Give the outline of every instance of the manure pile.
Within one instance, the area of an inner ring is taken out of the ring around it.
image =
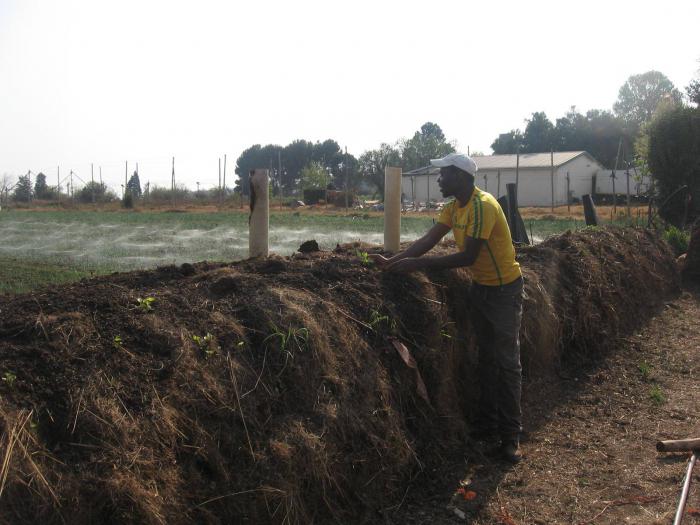
[[[463,446],[468,417],[474,410],[476,356],[468,314],[469,273],[463,269],[405,275],[386,273],[364,264],[354,244],[335,250],[227,264],[202,263],[102,277],[13,297],[0,297],[0,523],[311,523],[381,521],[381,512],[399,503],[415,473],[440,463],[444,449]],[[679,286],[676,267],[669,247],[647,230],[591,229],[552,238],[538,246],[518,250],[527,282],[521,346],[526,369],[541,370],[570,355],[603,353],[616,337],[637,328]],[[444,244],[437,251],[454,249]]]

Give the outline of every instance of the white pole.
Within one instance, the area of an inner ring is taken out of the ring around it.
[[[385,167],[385,174],[384,216],[384,250],[388,252],[397,253],[400,249],[401,204],[401,184],[402,172],[401,168],[391,167]]]
[[[249,257],[267,257],[269,253],[269,174],[267,169],[256,169],[252,174],[250,180],[250,210],[249,233]]]

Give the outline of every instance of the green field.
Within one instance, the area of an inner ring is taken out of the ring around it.
[[[247,214],[238,212],[196,213],[68,211],[44,212],[8,211],[0,212],[0,293],[16,293],[33,289],[43,284],[73,281],[85,276],[206,260],[213,261],[237,260],[247,256],[248,244]],[[383,218],[358,214],[319,215],[302,213],[272,213],[270,219],[270,251],[282,255],[290,255],[306,240],[315,239],[323,249],[332,249],[338,243],[357,241],[379,244],[383,243]],[[555,233],[584,226],[581,221],[555,220],[525,220],[526,227],[538,240]],[[433,224],[433,217],[402,217],[402,240],[415,240]]]

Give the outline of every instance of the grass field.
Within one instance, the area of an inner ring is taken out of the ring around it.
[[[73,281],[85,276],[206,260],[215,261],[235,260],[247,257],[248,243],[247,213],[234,211],[216,212],[164,212],[48,211],[36,212],[3,210],[0,214],[0,293],[20,293],[50,283]],[[270,250],[281,255],[291,255],[304,240],[315,239],[322,249],[332,249],[336,244],[359,240],[380,245],[383,241],[383,220],[382,215],[272,212],[270,218]],[[585,226],[583,221],[574,219],[525,219],[526,227],[538,241],[549,235]],[[433,216],[402,217],[402,240],[415,240],[433,224]]]

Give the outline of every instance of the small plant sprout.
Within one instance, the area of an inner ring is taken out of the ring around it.
[[[280,329],[272,323],[273,332],[264,339],[262,343],[266,344],[268,340],[277,339],[280,352],[285,354],[285,360],[284,365],[278,376],[280,376],[285,369],[290,356],[293,357],[293,353],[294,347],[301,351],[305,350],[308,345],[308,339],[309,333],[308,329],[304,327],[298,328],[288,327],[286,332]]]
[[[211,333],[207,333],[207,334],[203,336],[193,335],[192,337],[193,341],[197,344],[198,348],[208,357],[212,356],[218,352],[218,348],[215,343],[213,335]]]
[[[113,339],[113,345],[115,349],[119,350],[123,348],[123,341],[121,337],[122,336],[116,335]]]
[[[650,394],[649,395],[650,399],[655,403],[653,404],[659,405],[664,404],[665,398],[661,389],[658,385],[654,385],[650,390]]]
[[[641,374],[643,380],[646,381],[650,378],[651,370],[651,365],[645,361],[642,361],[638,366],[638,368]]]
[[[382,315],[378,310],[372,310],[370,314],[370,319],[368,324],[372,327],[373,331],[377,329],[377,325],[385,324],[389,329],[394,330],[396,329],[396,321],[387,315]]]
[[[11,388],[13,387],[16,379],[16,375],[11,371],[7,371],[3,374],[2,378],[2,382],[3,381]]]
[[[356,254],[357,256],[360,260],[361,264],[365,266],[369,266],[373,264],[373,262],[370,258],[368,252],[359,250],[356,250]]]
[[[139,309],[145,312],[148,312],[153,310],[152,304],[156,301],[154,297],[147,297],[145,298],[137,298],[137,304]]]

